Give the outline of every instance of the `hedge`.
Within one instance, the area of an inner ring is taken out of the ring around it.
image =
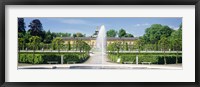
[[[61,56],[58,54],[35,54],[35,58],[33,58],[33,54],[20,54],[19,57],[18,62],[21,63],[36,64],[47,64],[49,60],[50,61],[57,61],[59,65],[61,62]],[[68,63],[73,61],[73,62],[77,63],[81,63],[85,61],[89,58],[89,55],[85,53],[79,54],[75,54],[76,53],[72,54],[64,54],[64,59],[63,57],[64,64]]]
[[[85,61],[89,58],[89,55],[87,54],[80,54],[82,55],[74,54],[67,54],[69,55],[64,55],[64,63],[81,63]]]
[[[151,62],[153,64],[164,64],[164,55],[138,55],[138,61],[141,65],[141,62]],[[116,62],[118,61],[116,60],[120,58],[121,59],[120,63],[124,63],[127,62],[135,64],[136,62],[136,55],[132,54],[119,54],[119,57],[117,57],[117,54],[113,53],[115,54],[108,54],[108,57],[111,61]],[[169,64],[175,64],[176,62],[176,58],[177,56],[175,55],[167,55],[165,57],[166,59],[166,63]],[[182,56],[180,55],[178,55],[178,59],[178,63],[182,63]]]

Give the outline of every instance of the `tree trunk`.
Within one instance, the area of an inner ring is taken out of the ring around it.
[[[18,55],[18,61],[19,63],[20,55],[20,50],[19,48]]]
[[[33,53],[33,64],[34,64],[35,52],[35,48],[34,46]]]
[[[166,66],[167,62],[166,64],[165,52],[165,49],[164,52],[164,63]]]
[[[119,48],[117,51],[117,55],[119,58]]]
[[[177,50],[176,60],[176,64],[178,64],[178,52]]]

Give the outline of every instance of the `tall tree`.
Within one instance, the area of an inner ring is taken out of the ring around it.
[[[135,46],[139,52],[143,49],[144,43],[145,43],[143,37],[140,37],[139,39],[135,41]]]
[[[119,41],[112,43],[115,45],[113,45],[115,49],[116,47],[117,53],[118,58],[119,56],[119,52],[121,48],[121,44],[123,44]]]
[[[127,33],[125,37],[134,37],[132,34],[128,33]]]
[[[42,24],[39,19],[36,19],[32,20],[28,27],[31,29],[28,30],[32,36],[38,36],[42,38],[44,37],[44,33]]]
[[[169,37],[173,31],[174,30],[168,27],[169,26],[164,26],[160,24],[152,24],[154,25],[150,25],[152,26],[150,27],[145,30],[145,35],[144,33],[143,37],[145,41],[145,43],[157,44],[159,40],[160,40],[162,35],[166,35],[164,36]]]
[[[31,46],[33,50],[33,64],[34,62],[35,54],[35,50],[38,49],[39,46],[41,41],[41,38],[37,36],[31,36],[33,37],[29,38],[29,41]]]
[[[90,45],[85,42],[83,42],[84,44],[83,48],[85,52],[86,51],[88,54],[91,49]]]
[[[63,39],[59,37],[57,37],[53,39],[52,44],[55,48],[56,49],[58,50],[58,53],[60,53],[60,50],[62,46],[64,43]]]
[[[178,51],[182,50],[182,24],[181,24],[178,30],[175,31],[171,34],[170,39],[171,42],[170,42],[173,49],[174,50],[176,51],[176,63],[178,63]]]
[[[84,37],[84,35],[83,34],[78,32],[77,34],[76,32],[76,37]]]
[[[112,29],[108,31],[107,31],[106,35],[107,33],[107,37],[116,37],[117,33],[118,32],[113,29]]]
[[[126,35],[126,31],[124,29],[120,29],[118,35],[118,37],[122,38],[120,37],[125,37]]]
[[[19,50],[23,49],[24,45],[24,38],[18,38],[18,50],[21,51]]]
[[[129,48],[128,43],[125,43],[125,49],[127,52]]]
[[[23,38],[26,32],[25,27],[26,27],[24,22],[24,18],[18,18],[18,38],[21,38],[17,40],[23,40],[21,39],[25,40]],[[25,48],[24,47],[24,41],[19,41],[22,42],[22,46],[21,49]],[[18,43],[18,45],[19,45],[19,44]]]
[[[73,36],[73,38],[77,37],[77,35],[75,33],[71,36]]]
[[[76,41],[76,46],[79,50],[81,53],[84,49],[83,50],[84,46],[84,41],[80,39]]]
[[[166,63],[165,52],[168,48],[169,41],[168,40],[164,34],[162,37],[161,35],[161,39],[159,41],[160,46],[164,53],[164,64],[168,64]]]
[[[18,18],[18,33],[20,33],[25,34],[26,32],[25,28],[26,28],[24,20],[24,18]]]
[[[67,48],[69,50],[71,50],[71,46],[70,41],[68,41]]]
[[[45,35],[44,43],[50,44],[51,43],[53,39],[53,35],[51,34],[50,30],[48,30]]]

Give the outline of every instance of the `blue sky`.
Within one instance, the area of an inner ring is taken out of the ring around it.
[[[37,19],[39,19],[41,22],[43,26],[43,29],[47,31],[48,30],[50,30],[52,32],[64,32],[73,33],[80,32],[87,35],[88,36],[92,35],[96,29],[97,26],[105,25],[106,30],[114,29],[118,31],[118,30],[122,28],[126,30],[127,32],[132,34],[135,36],[141,36],[145,33],[145,29],[149,27],[153,24],[158,24],[167,25],[172,28],[176,30],[182,22],[182,18],[157,18],[150,17],[146,18],[24,18],[24,19],[26,26],[26,30],[30,29],[29,28],[28,26],[32,20]]]

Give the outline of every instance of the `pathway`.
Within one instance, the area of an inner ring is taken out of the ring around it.
[[[85,62],[82,64],[115,64],[117,63],[113,63],[109,62],[109,58],[108,60],[106,53],[105,56],[104,54],[102,58],[102,53],[100,52],[95,52],[90,54],[90,58]]]

